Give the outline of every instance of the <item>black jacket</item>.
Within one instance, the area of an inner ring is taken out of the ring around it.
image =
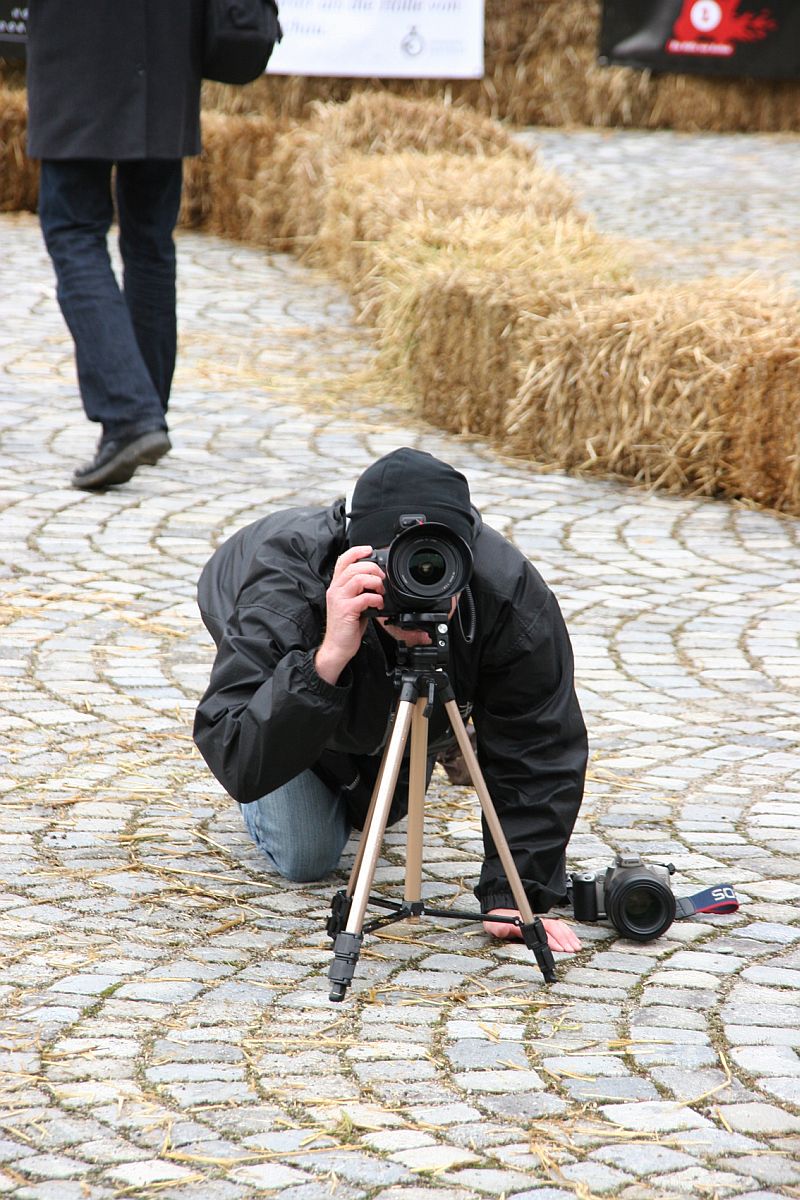
[[[335,687],[319,678],[312,663],[324,630],[326,590],[337,558],[346,548],[344,506],[341,500],[328,509],[288,509],[269,516],[239,531],[216,551],[200,577],[198,596],[202,617],[218,648],[209,686],[197,709],[194,740],[216,777],[239,803],[253,802],[310,767],[329,783],[346,787],[351,821],[362,826],[396,696],[385,637],[370,621],[360,648]],[[478,615],[475,641],[467,646],[456,618],[451,623],[450,679],[461,711],[472,710],[481,769],[534,910],[544,911],[564,896],[563,855],[580,805],[587,755],[586,732],[574,690],[572,649],[556,599],[527,559],[496,531],[482,525],[474,545],[475,567],[470,586]],[[494,847],[484,824],[485,861],[476,893],[485,907],[516,907]],[[428,731],[432,745],[449,731],[447,715],[437,701]],[[392,818],[402,815],[402,789]]]
[[[125,0],[124,4],[101,0],[30,0],[27,49],[28,125],[28,153],[34,158],[132,160],[153,158],[172,159],[200,153],[199,119],[203,0]]]

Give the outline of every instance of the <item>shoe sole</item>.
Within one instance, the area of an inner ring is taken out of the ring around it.
[[[97,470],[73,477],[73,486],[83,490],[92,490],[129,481],[140,465],[155,465],[172,447],[166,431],[157,430],[146,433],[121,448],[117,454]]]

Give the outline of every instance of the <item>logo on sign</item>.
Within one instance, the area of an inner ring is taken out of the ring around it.
[[[415,57],[423,51],[424,47],[424,42],[416,27],[412,26],[409,32],[404,38],[401,43],[401,47],[406,54],[411,57]]]
[[[742,0],[683,0],[682,8],[673,28],[673,35],[667,43],[666,50],[670,53],[728,57],[735,53],[735,43],[761,40],[777,27],[770,11],[764,8],[760,13],[740,12]]]

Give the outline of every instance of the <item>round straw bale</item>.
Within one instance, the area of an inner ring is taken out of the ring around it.
[[[624,475],[651,486],[706,494],[753,495],[755,477],[769,460],[771,477],[762,487],[772,495],[791,493],[790,462],[794,438],[780,448],[771,439],[761,455],[748,454],[746,471],[736,459],[743,456],[742,423],[746,420],[753,432],[773,420],[791,385],[800,392],[800,349],[797,304],[783,301],[770,291],[754,288],[752,282],[702,281],[678,287],[660,287],[599,302],[576,299],[571,306],[520,331],[520,340],[528,344],[529,366],[514,402],[508,406],[503,444],[508,451],[561,466]],[[765,355],[770,357],[771,369],[758,367]],[[744,491],[743,476],[749,475],[748,492]]]
[[[36,210],[38,198],[39,178],[39,163],[30,159],[26,154],[27,116],[26,92],[18,87],[0,86],[0,211]]]
[[[422,154],[416,151],[374,157],[350,152],[334,167],[319,234],[308,247],[309,256],[319,260],[335,275],[355,290],[374,264],[374,245],[389,236],[399,223],[410,218],[421,217],[446,223],[470,210],[532,218],[537,221],[576,213],[573,195],[559,176],[536,166],[535,162],[504,153],[486,157],[469,157],[448,152]]]

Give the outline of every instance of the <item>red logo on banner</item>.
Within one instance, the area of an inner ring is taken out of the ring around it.
[[[667,42],[666,49],[669,53],[728,57],[736,52],[734,42],[747,42],[760,40],[777,27],[769,10],[764,9],[759,14],[739,12],[741,0],[683,0],[682,8],[673,28],[673,37]]]

